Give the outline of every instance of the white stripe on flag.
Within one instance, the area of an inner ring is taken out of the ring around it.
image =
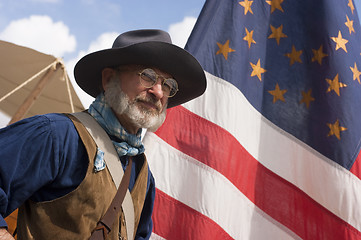
[[[150,240],[165,240],[165,238],[162,238],[162,237],[158,235],[153,232],[150,238]]]
[[[265,214],[246,197],[225,177],[213,169],[192,158],[169,145],[153,133],[147,133],[144,143],[147,147],[146,153],[150,168],[155,177],[157,188],[174,198],[210,218],[223,228],[229,235],[235,239],[298,239],[298,237],[289,230]],[[157,209],[159,212],[163,209]]]

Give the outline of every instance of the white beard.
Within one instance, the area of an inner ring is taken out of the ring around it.
[[[113,77],[108,83],[106,87],[105,96],[106,101],[116,114],[122,115],[123,114],[127,116],[133,124],[138,128],[146,128],[152,132],[156,131],[163,123],[166,117],[166,112],[167,106],[162,106],[160,101],[156,101],[148,97],[140,95],[136,96],[134,100],[130,101],[129,97],[122,91],[120,85],[120,81],[118,77]],[[157,105],[158,110],[157,112],[147,109],[143,108],[138,104],[139,100],[150,102]]]

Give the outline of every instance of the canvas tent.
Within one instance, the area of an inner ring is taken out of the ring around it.
[[[4,41],[0,41],[0,111],[11,117],[11,123],[30,116],[54,112],[66,113],[85,110],[81,102],[72,86],[64,66],[62,60],[53,56],[41,53],[32,49],[20,46]],[[6,219],[9,226],[10,233],[15,229],[16,223],[16,211]]]
[[[0,80],[1,84],[0,93],[0,110],[12,118],[12,122],[19,120],[23,118],[39,114],[43,114],[51,112],[71,112],[83,110],[84,108],[80,100],[76,94],[70,82],[62,60],[51,55],[44,54],[29,48],[20,46],[4,41],[0,41]]]

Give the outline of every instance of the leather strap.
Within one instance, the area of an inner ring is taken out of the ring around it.
[[[116,194],[113,200],[106,213],[103,217],[98,223],[90,238],[90,240],[101,240],[106,239],[108,234],[112,229],[113,224],[120,212],[122,203],[124,199],[129,185],[131,173],[132,163],[132,159],[130,156],[129,162],[124,175],[121,182]]]
[[[117,153],[111,140],[106,132],[90,114],[86,112],[78,112],[70,114],[74,116],[82,123],[94,140],[97,146],[105,153],[104,158],[109,171],[115,184],[117,189],[118,189],[121,180],[123,175],[123,169],[121,164]]]
[[[109,171],[112,177],[117,189],[119,189],[123,175],[123,170],[118,156],[111,140],[108,135],[104,130],[91,115],[86,112],[71,113],[82,123],[94,140],[96,144],[104,153],[104,158],[106,162]],[[129,182],[126,186],[126,191],[122,206],[125,217],[127,234],[128,239],[133,239],[134,233],[134,207],[132,198],[128,189]],[[100,231],[95,231],[96,234],[100,233]],[[129,169],[129,167],[126,168]]]

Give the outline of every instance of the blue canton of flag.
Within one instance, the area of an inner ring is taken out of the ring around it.
[[[254,107],[267,119],[324,155],[347,169],[351,168],[360,151],[361,127],[359,121],[361,117],[361,84],[360,79],[361,71],[360,51],[361,53],[360,35],[361,31],[357,13],[351,0],[331,0],[325,1],[305,0],[301,1],[289,0],[241,0],[226,4],[222,1],[208,1],[202,12],[203,16],[210,14],[214,15],[199,20],[187,44],[186,48],[199,60],[206,71],[228,81],[237,87]],[[211,60],[209,52],[214,52]]]

